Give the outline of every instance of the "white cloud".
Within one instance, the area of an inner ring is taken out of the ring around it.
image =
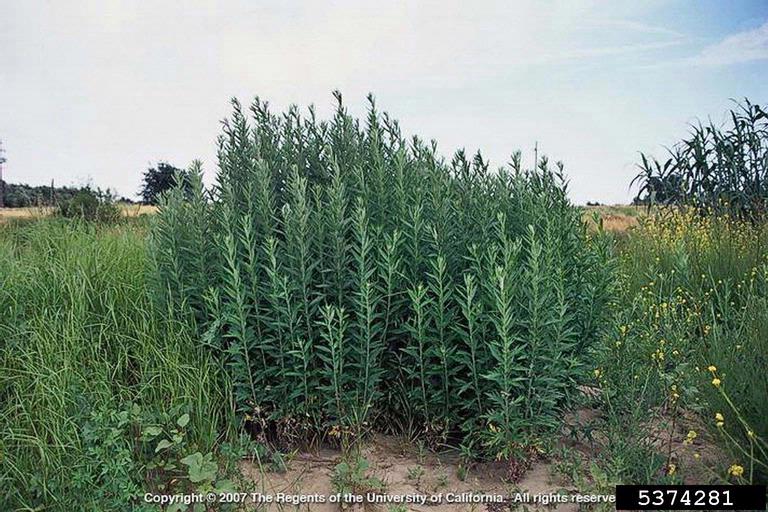
[[[694,64],[705,66],[722,66],[758,60],[768,59],[768,22],[765,22],[758,28],[733,34],[714,44],[706,47],[697,55],[689,61]]]

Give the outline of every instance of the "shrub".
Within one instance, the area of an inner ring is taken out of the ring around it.
[[[69,199],[60,202],[56,210],[56,215],[66,218],[79,219],[87,221],[109,223],[117,221],[120,216],[120,209],[115,205],[111,193],[98,190],[94,191],[87,186],[77,192]]]
[[[294,107],[277,116],[258,98],[252,105],[250,121],[237,100],[219,141],[219,171],[212,191],[204,191],[199,162],[191,167],[192,197],[177,187],[162,200],[152,237],[162,285],[170,300],[195,319],[200,334],[224,364],[233,382],[231,401],[253,433],[287,445],[308,439],[355,441],[374,428],[410,425],[431,443],[464,440],[492,456],[508,456],[556,427],[584,369],[587,349],[596,337],[611,287],[609,248],[601,239],[590,245],[578,210],[568,202],[561,166],[542,158],[535,169],[525,170],[517,152],[508,166],[493,173],[479,154],[470,160],[460,151],[449,163],[438,156],[435,144],[404,138],[396,121],[378,111],[372,98],[365,122],[349,117],[337,92],[338,105],[331,121],[318,121],[312,108],[306,118]]]
[[[185,185],[186,189],[189,189],[188,180],[186,171],[177,168],[172,165],[165,162],[159,162],[156,167],[151,167],[144,173],[142,186],[139,192],[144,204],[156,205],[161,195],[178,184],[176,179],[180,179]]]

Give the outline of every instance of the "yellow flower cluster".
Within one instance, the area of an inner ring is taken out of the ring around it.
[[[710,365],[709,367],[708,365],[708,370],[712,373],[713,377],[712,381],[711,382],[713,386],[718,387],[720,386],[722,381],[721,380],[717,375],[717,370],[716,366],[712,365]]]

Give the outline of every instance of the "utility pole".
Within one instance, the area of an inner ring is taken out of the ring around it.
[[[3,180],[3,166],[6,161],[5,152],[2,144],[2,140],[0,140],[0,208],[4,208],[5,188],[5,184]]]

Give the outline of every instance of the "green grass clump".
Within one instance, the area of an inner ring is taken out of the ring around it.
[[[150,465],[167,454],[153,452],[164,436],[174,436],[174,443],[168,446],[168,457],[182,457],[188,453],[211,450],[219,432],[221,382],[212,359],[190,335],[190,330],[153,301],[149,276],[153,274],[143,231],[129,224],[111,228],[46,220],[17,226],[0,227],[0,371],[0,455],[1,509],[6,510],[26,509],[67,510],[124,510],[141,505],[140,495],[156,488],[173,473]]]
[[[768,225],[727,214],[704,216],[692,210],[666,210],[645,220],[621,242],[621,267],[622,299],[614,330],[606,340],[596,372],[613,438],[612,457],[620,462],[623,481],[645,483],[661,479],[669,483],[686,470],[704,472],[705,478],[720,481],[765,483],[768,478],[768,417],[765,413],[768,384],[764,376],[768,363],[768,335],[768,262],[765,249],[768,243]],[[703,460],[703,438],[724,452],[719,460]],[[697,434],[690,439],[674,429],[682,421]],[[653,427],[663,432],[668,441],[654,445]],[[682,443],[686,450],[671,450],[671,443]],[[697,454],[705,468],[694,468]]]
[[[509,165],[493,173],[479,154],[471,160],[459,151],[449,163],[438,156],[435,145],[404,137],[397,122],[379,111],[371,98],[367,119],[361,121],[348,115],[337,93],[338,106],[330,121],[317,121],[313,108],[305,118],[295,106],[279,116],[258,99],[251,106],[250,119],[237,101],[219,140],[219,172],[212,192],[204,191],[199,164],[192,167],[192,199],[176,189],[162,203],[153,232],[154,254],[160,270],[160,284],[174,304],[187,311],[207,345],[226,368],[232,383],[231,405],[254,435],[283,445],[342,438],[342,444],[356,441],[373,429],[406,430],[433,443],[466,442],[479,454],[506,458],[555,429],[586,365],[586,350],[596,339],[610,294],[611,272],[610,252],[600,236],[590,245],[578,210],[568,202],[561,166],[542,158],[533,169],[525,170],[517,152]]]

